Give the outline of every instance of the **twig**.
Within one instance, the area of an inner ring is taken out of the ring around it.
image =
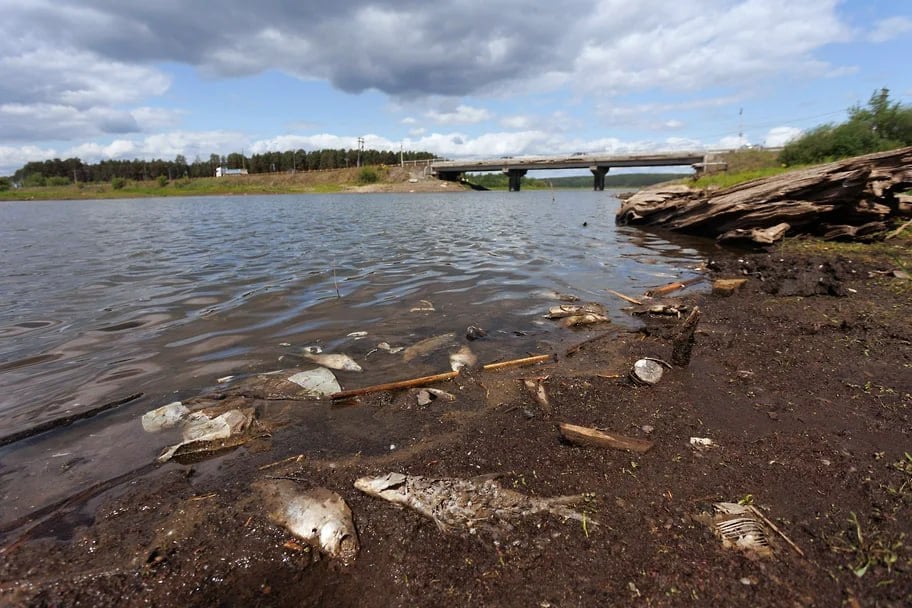
[[[607,292],[629,303],[636,305],[642,305],[642,301],[636,299],[625,295],[614,290],[608,289]]]
[[[262,471],[288,462],[293,460],[299,463],[304,457],[303,453],[298,455],[289,457],[269,464],[267,464],[259,467],[258,470]]]
[[[912,224],[912,220],[910,220],[905,223],[895,230],[889,233],[885,238],[885,240],[891,239],[897,236]]]
[[[747,508],[763,520],[767,525],[784,539],[800,556],[805,557],[804,552],[792,541],[768,518],[755,506],[751,505]]]

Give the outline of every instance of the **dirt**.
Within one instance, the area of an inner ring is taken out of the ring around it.
[[[711,295],[707,283],[670,296],[702,311],[690,365],[667,370],[657,386],[635,386],[626,376],[634,361],[646,355],[670,361],[672,340],[683,317],[647,317],[636,332],[610,328],[588,340],[568,329],[554,364],[493,372],[475,371],[438,386],[457,395],[457,400],[417,407],[414,392],[380,393],[343,407],[371,408],[378,428],[406,429],[409,442],[351,456],[342,446],[303,454],[300,437],[313,431],[290,420],[268,438],[194,464],[171,463],[81,495],[4,536],[0,567],[0,603],[16,606],[415,606],[737,606],[909,606],[912,589],[912,334],[909,281],[879,273],[909,265],[909,239],[889,250],[836,252],[816,246],[756,254],[724,253],[708,263],[708,277],[748,277],[746,285],[729,298]],[[501,484],[536,497],[593,493],[585,505],[590,525],[546,515],[528,516],[504,536],[442,533],[430,519],[361,493],[352,486],[356,478],[391,471],[430,476],[463,477],[502,472]],[[270,523],[250,484],[269,476],[295,478],[303,489],[323,486],[341,494],[353,511],[362,551],[352,566],[341,566]],[[768,529],[772,553],[768,558],[725,547],[701,517],[716,501],[751,503],[804,553],[800,555],[780,534]],[[645,454],[563,443],[555,427],[564,421],[655,442]],[[517,379],[544,376],[551,411],[538,404]],[[714,445],[701,451],[690,447],[690,437],[710,438]],[[275,405],[258,401],[260,412]]]

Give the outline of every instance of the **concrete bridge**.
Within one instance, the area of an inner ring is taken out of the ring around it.
[[[605,189],[605,177],[611,167],[649,167],[690,165],[699,173],[713,168],[724,169],[725,163],[713,160],[723,151],[702,151],[669,152],[648,154],[612,155],[604,154],[582,154],[567,156],[505,157],[491,160],[451,161],[435,161],[430,164],[430,172],[441,180],[458,181],[468,172],[500,171],[509,176],[509,191],[519,191],[522,177],[530,170],[583,169],[589,168],[593,175],[593,187],[597,192]]]

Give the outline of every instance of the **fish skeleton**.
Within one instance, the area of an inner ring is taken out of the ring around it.
[[[448,344],[456,338],[454,332],[432,337],[422,340],[404,350],[403,357],[404,362],[408,362],[419,356],[422,356],[439,349]]]
[[[350,508],[338,494],[324,488],[316,488],[301,492],[298,484],[290,480],[255,481],[254,486],[260,493],[266,506],[269,519],[275,523],[286,527],[291,533],[331,556],[338,559],[345,565],[351,564],[359,553],[359,543]]]
[[[389,473],[378,477],[362,477],[355,481],[355,487],[366,494],[409,508],[433,520],[442,532],[451,533],[463,525],[471,534],[477,529],[493,532],[503,531],[511,529],[510,520],[518,519],[531,514],[548,513],[561,517],[584,522],[595,523],[583,514],[568,507],[584,500],[584,495],[546,498],[532,497],[503,487],[490,476],[485,476],[467,479],[451,478],[433,478],[395,473]]]
[[[322,366],[333,369],[345,371],[360,372],[364,370],[350,357],[344,354],[317,354],[305,353],[303,357]]]

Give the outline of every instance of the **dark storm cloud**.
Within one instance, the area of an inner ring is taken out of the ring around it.
[[[50,3],[37,1],[10,8],[11,15],[5,27],[50,43],[84,49],[112,61],[127,63],[176,62],[192,65],[211,75],[234,76],[278,68],[302,76],[324,78],[350,93],[373,88],[392,95],[409,94],[463,95],[562,64],[569,67],[575,51],[562,42],[578,20],[585,20],[593,3],[587,0],[543,3],[533,7],[524,2],[485,3],[474,1],[443,3],[409,1],[389,2],[345,1],[329,3],[229,0],[205,6],[198,3],[164,1],[140,3],[84,0]]]

